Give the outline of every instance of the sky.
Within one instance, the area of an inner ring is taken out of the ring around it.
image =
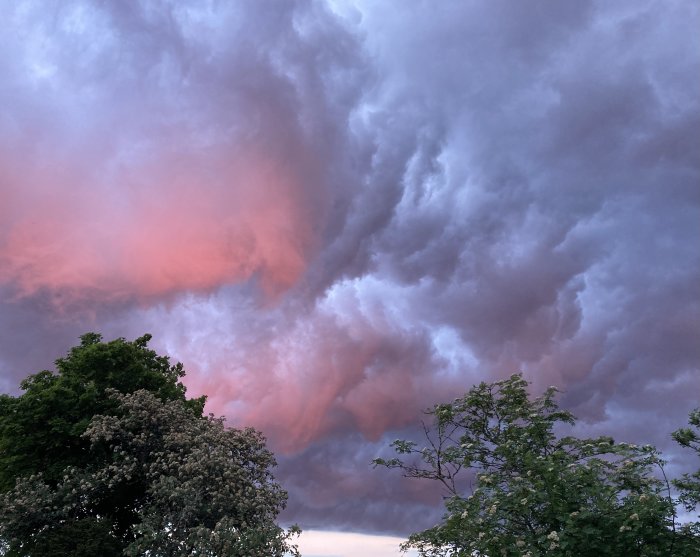
[[[208,410],[264,432],[279,461],[276,476],[290,493],[283,519],[309,530],[308,548],[324,536],[336,552],[362,538],[378,557],[396,554],[381,544],[404,537],[441,519],[441,492],[435,486],[370,466],[395,438],[416,436],[424,408],[457,397],[479,381],[496,381],[521,370],[536,394],[552,384],[561,389],[560,404],[578,416],[580,435],[610,434],[620,441],[653,443],[666,452],[671,473],[690,466],[668,436],[700,402],[700,4],[692,0],[408,1],[340,0],[0,1],[0,391],[16,394],[21,378],[53,365],[87,330],[132,339],[149,332],[154,349],[184,363],[189,394],[208,394]],[[328,557],[316,545],[307,555]]]

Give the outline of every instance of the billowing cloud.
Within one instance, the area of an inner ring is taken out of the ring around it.
[[[700,159],[699,10],[690,2],[441,3],[410,2],[388,6],[370,1],[299,1],[279,3],[157,2],[135,6],[114,2],[23,3],[8,10],[0,35],[0,100],[7,109],[0,118],[0,361],[4,391],[26,373],[48,366],[86,329],[128,338],[152,331],[156,348],[185,363],[192,394],[208,393],[210,410],[262,429],[280,456],[280,477],[290,490],[289,520],[312,526],[404,534],[439,519],[440,492],[372,469],[368,462],[394,437],[418,435],[422,408],[459,395],[477,381],[497,379],[522,369],[537,391],[558,384],[564,405],[582,418],[580,433],[604,433],[667,448],[675,471],[686,466],[667,434],[683,424],[700,391],[700,249]]]
[[[3,233],[0,245],[1,281],[14,287],[20,297],[49,291],[60,305],[86,299],[99,303],[156,297],[183,291],[209,291],[223,284],[256,278],[267,295],[280,294],[298,281],[319,244],[319,230],[324,226],[329,200],[324,184],[327,148],[342,134],[343,101],[335,98],[335,84],[310,73],[308,55],[323,54],[339,72],[354,63],[323,48],[333,32],[341,41],[344,30],[330,26],[315,30],[325,17],[321,9],[282,6],[278,9],[224,8],[209,13],[183,3],[148,8],[144,5],[73,3],[54,5],[44,19],[45,4],[17,6],[8,16],[4,66],[9,79],[1,101],[14,108],[0,125],[2,153]]]

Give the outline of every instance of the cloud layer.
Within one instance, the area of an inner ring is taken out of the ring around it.
[[[691,2],[442,3],[411,2],[391,5],[365,1],[299,2],[276,3],[160,2],[138,4],[74,2],[9,4],[0,31],[0,100],[5,109],[0,116],[0,377],[7,392],[26,374],[48,366],[87,329],[128,338],[152,331],[156,347],[185,363],[191,393],[208,393],[210,410],[262,429],[281,458],[280,476],[291,492],[288,518],[315,526],[406,534],[439,517],[439,492],[370,469],[369,463],[390,438],[413,434],[424,407],[458,395],[480,380],[493,380],[522,369],[537,391],[552,383],[565,390],[562,403],[583,419],[580,430],[671,446],[667,434],[683,424],[700,391],[700,248],[700,158],[699,9]],[[673,452],[673,467],[683,468],[682,457]]]

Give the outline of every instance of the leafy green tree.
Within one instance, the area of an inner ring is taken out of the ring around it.
[[[81,437],[94,415],[113,412],[117,404],[105,394],[107,389],[115,389],[123,393],[144,389],[157,394],[163,400],[179,400],[201,413],[206,399],[186,400],[186,387],[179,381],[184,375],[182,364],[171,365],[168,358],[158,355],[146,346],[152,335],[146,335],[131,342],[121,339],[103,343],[100,334],[89,333],[81,336],[81,344],[71,349],[66,357],[55,360],[57,372],[43,371],[28,377],[20,385],[24,393],[20,396],[0,395],[0,492],[14,487],[16,478],[41,472],[48,482],[55,482],[61,477],[63,469],[68,466],[84,466],[88,458],[98,459],[99,455],[88,455],[89,442]]]
[[[57,486],[67,468],[92,469],[100,466],[111,457],[107,451],[91,450],[89,441],[82,436],[94,415],[115,413],[118,403],[107,395],[108,388],[124,393],[145,389],[154,393],[163,400],[176,400],[202,414],[205,398],[187,400],[185,386],[179,381],[184,375],[182,364],[171,365],[167,357],[161,356],[147,346],[151,336],[145,335],[131,342],[121,339],[103,343],[100,334],[90,333],[81,336],[81,343],[55,362],[57,372],[43,371],[28,377],[20,385],[24,393],[19,396],[0,395],[0,493],[12,491],[18,479],[40,474],[50,489]],[[45,555],[47,546],[61,548],[63,542],[80,539],[75,532],[90,531],[92,543],[97,544],[105,555],[116,555],[132,538],[131,528],[144,491],[144,486],[134,484],[122,490],[106,493],[86,517],[54,524],[51,528],[41,527],[41,535],[35,535],[22,546],[28,548],[35,544],[44,544],[26,555]],[[63,554],[72,554],[78,551],[77,547],[72,547]]]
[[[17,397],[0,397],[0,455],[3,481],[0,496],[0,554],[11,556],[54,556],[179,555],[275,556],[297,552],[289,540],[296,530],[284,531],[273,520],[286,503],[286,495],[269,472],[275,461],[258,432],[224,427],[223,419],[202,416],[204,398],[188,400],[179,379],[185,374],[182,367],[146,348],[150,335],[131,342],[120,339],[104,344],[98,335],[90,334],[64,358],[57,360],[58,373],[41,372],[21,383],[25,392]]]
[[[266,448],[262,434],[252,429],[225,428],[223,419],[198,416],[179,401],[162,401],[146,390],[124,395],[113,390],[108,394],[119,404],[116,415],[96,415],[83,435],[98,452],[108,449],[112,457],[94,469],[67,467],[56,485],[50,486],[40,473],[21,479],[14,490],[3,495],[0,513],[0,532],[8,544],[8,555],[46,555],[45,550],[63,551],[75,541],[64,537],[69,534],[82,534],[79,542],[87,547],[71,547],[71,555],[103,555],[105,550],[129,556],[213,556],[280,557],[287,553],[298,554],[289,540],[298,530],[285,531],[273,522],[286,502],[286,494],[273,479],[270,470],[275,463],[273,455]],[[130,491],[133,486],[142,486],[144,491],[131,526],[130,542],[124,547],[102,547],[110,537],[101,535],[110,525],[93,510],[101,507],[103,497],[116,491]]]
[[[698,508],[700,505],[700,468],[696,472],[684,474],[682,477],[673,481],[674,485],[680,492],[680,501],[685,507],[688,512],[693,512],[698,513]],[[689,420],[690,427],[679,429],[672,434],[673,438],[682,446],[691,449],[700,457],[700,407],[690,413]],[[700,515],[698,515],[698,522],[687,526],[700,536]]]
[[[674,506],[665,483],[655,478],[652,471],[663,463],[654,447],[616,443],[609,437],[582,439],[554,434],[565,425],[574,425],[575,418],[555,403],[556,388],[551,387],[532,401],[527,392],[528,383],[518,374],[508,379],[491,384],[482,383],[451,403],[437,405],[426,413],[435,420],[432,428],[425,427],[428,446],[421,448],[413,441],[396,440],[392,445],[399,457],[388,459],[376,459],[374,464],[400,469],[408,477],[434,480],[442,484],[448,496],[444,521],[433,528],[413,534],[402,549],[415,548],[424,556],[553,557],[648,556],[668,557],[698,555],[695,540],[676,531]],[[467,481],[459,474],[466,470],[472,471]]]

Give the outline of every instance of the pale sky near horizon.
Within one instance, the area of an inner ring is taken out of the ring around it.
[[[313,530],[302,533],[298,545],[303,557],[417,557],[418,553],[412,550],[404,553],[399,551],[399,544],[406,539],[389,536],[383,536],[327,531],[318,531]]]

